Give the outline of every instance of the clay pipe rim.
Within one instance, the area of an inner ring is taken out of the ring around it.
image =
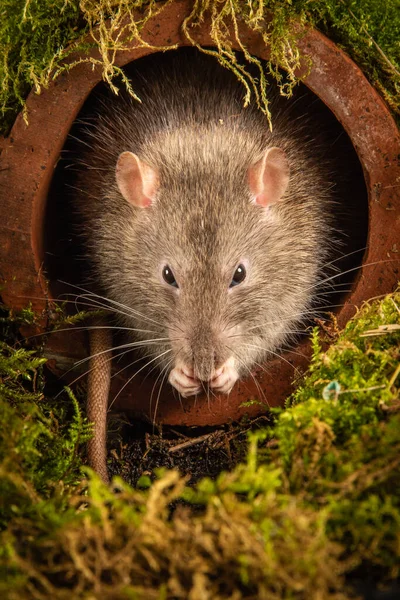
[[[31,123],[27,128],[20,114],[10,135],[3,143],[2,161],[6,169],[0,172],[0,182],[8,191],[2,214],[1,241],[3,250],[0,269],[9,284],[3,295],[6,303],[17,308],[25,306],[27,297],[44,297],[48,295],[45,279],[41,274],[43,258],[43,218],[48,190],[56,162],[69,130],[85,99],[101,78],[100,70],[88,64],[82,64],[55,80],[40,96],[30,93],[27,104]],[[363,262],[374,263],[391,256],[400,232],[398,222],[399,200],[395,184],[400,176],[397,158],[400,148],[399,134],[388,109],[357,67],[344,53],[317,31],[307,29],[298,42],[305,56],[312,55],[313,67],[303,81],[332,110],[351,138],[360,159],[368,189],[370,226],[368,250]],[[235,419],[244,413],[260,412],[264,407],[240,408],[242,401],[259,395],[259,391],[251,379],[235,389],[235,395],[215,401],[210,410],[198,400],[195,408],[186,400],[183,409],[177,400],[166,395],[159,407],[158,420],[184,424],[201,424]],[[343,309],[337,314],[341,325],[365,299],[391,291],[398,278],[394,268],[376,264],[366,272],[361,271]],[[174,44],[189,45],[180,30],[181,22],[189,10],[189,3],[180,1],[169,4],[156,18],[149,21],[143,33],[144,39],[155,45]],[[271,404],[282,401],[291,388],[292,370],[280,360],[268,364],[270,376],[260,377],[259,384]],[[70,336],[65,342],[49,341],[49,347],[57,355],[72,356],[84,352],[83,339]],[[243,40],[251,52],[266,59],[268,52],[259,35],[242,27]],[[147,48],[134,48],[117,56],[117,64],[121,66],[153,51]],[[148,414],[148,402],[138,402],[139,393],[126,394],[126,403],[133,405],[138,413]],[[205,22],[196,32],[196,40],[203,45],[212,44]],[[48,305],[46,301],[33,301],[34,308],[46,312]],[[301,359],[288,359],[296,366],[302,365]],[[20,269],[14,280],[16,263]],[[143,388],[139,395],[145,395]]]

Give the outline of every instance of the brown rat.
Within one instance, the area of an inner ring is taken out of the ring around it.
[[[171,57],[168,69],[153,68],[137,74],[132,84],[143,102],[139,103],[125,94],[109,103],[103,103],[93,128],[88,129],[78,188],[74,201],[81,218],[83,236],[96,291],[119,307],[116,317],[121,325],[131,329],[127,339],[142,342],[146,357],[168,373],[168,380],[183,397],[200,393],[206,384],[212,392],[229,393],[238,378],[246,376],[254,365],[266,361],[293,337],[317,298],[323,266],[330,257],[334,243],[333,197],[331,175],[326,161],[318,160],[318,144],[307,132],[307,121],[295,119],[286,100],[275,95],[271,104],[273,131],[269,129],[266,117],[253,105],[243,108],[243,85],[213,58],[196,53],[189,61]]]

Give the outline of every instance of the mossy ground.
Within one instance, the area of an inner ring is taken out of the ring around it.
[[[366,305],[326,351],[323,332],[313,331],[314,355],[309,374],[283,411],[277,409],[269,420],[211,432],[206,438],[191,440],[163,431],[127,445],[121,442],[119,428],[111,440],[110,469],[123,474],[125,481],[115,479],[116,490],[109,489],[84,468],[84,445],[91,431],[73,394],[68,390],[57,395],[44,372],[44,359],[20,340],[17,326],[33,317],[28,310],[20,315],[3,315],[0,366],[0,408],[2,428],[0,439],[0,597],[7,599],[126,599],[130,598],[247,599],[347,600],[357,594],[348,582],[372,576],[374,582],[394,581],[400,574],[400,380],[399,369],[400,293]],[[399,110],[400,8],[399,0],[305,0],[215,1],[197,0],[185,25],[187,35],[195,37],[192,27],[209,10],[212,14],[212,33],[220,55],[242,78],[248,93],[256,94],[263,109],[268,110],[263,86],[248,77],[245,65],[236,65],[223,29],[228,21],[243,20],[258,29],[265,14],[273,13],[272,25],[264,34],[272,44],[271,72],[282,64],[292,73],[297,63],[296,41],[287,28],[292,18],[318,26],[355,59],[397,114]],[[105,80],[114,82],[112,31],[127,14],[131,36],[138,39],[147,15],[162,8],[162,3],[140,0],[3,0],[0,9],[0,81],[1,131],[8,132],[32,85],[38,93],[64,66],[71,50],[83,49],[82,35],[92,32],[92,44],[100,47]],[[175,449],[182,441],[191,443],[189,448]],[[143,11],[134,17],[133,8]],[[100,35],[93,30],[100,23]]]
[[[373,571],[375,583],[397,579],[400,567],[400,292],[366,305],[326,351],[323,331],[313,330],[314,353],[310,371],[284,409],[274,410],[271,419],[247,430],[247,449],[243,456],[243,442],[231,451],[231,462],[224,471],[199,480],[194,459],[179,461],[187,452],[177,450],[179,469],[154,469],[169,454],[167,466],[174,466],[169,450],[182,440],[152,435],[136,454],[135,488],[117,477],[111,490],[82,466],[83,445],[90,431],[71,392],[54,399],[45,395],[42,358],[19,343],[4,344],[0,367],[2,379],[0,406],[3,430],[0,448],[1,539],[0,595],[8,599],[152,598],[213,599],[238,598],[336,600],[356,597],[350,576],[363,579]],[[220,447],[226,453],[238,430],[218,431],[202,441],[197,459]],[[5,317],[6,337],[12,341],[14,333]],[[116,459],[111,450],[109,466]]]

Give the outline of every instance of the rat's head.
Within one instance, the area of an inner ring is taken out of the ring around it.
[[[228,393],[238,378],[249,373],[254,364],[272,355],[287,337],[287,331],[306,304],[304,289],[310,280],[305,266],[300,277],[299,260],[306,260],[303,235],[297,245],[293,232],[288,241],[288,230],[294,225],[285,216],[289,182],[289,166],[285,151],[272,147],[254,152],[250,161],[238,168],[235,147],[216,163],[212,152],[197,159],[193,169],[193,148],[191,159],[170,160],[168,165],[127,151],[120,154],[116,168],[117,192],[133,207],[131,221],[122,224],[117,271],[112,287],[114,299],[133,309],[128,323],[144,331],[138,336],[146,342],[146,354],[169,372],[169,382],[184,396],[199,393],[205,383],[214,391]]]

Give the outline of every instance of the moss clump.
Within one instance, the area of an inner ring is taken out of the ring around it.
[[[18,479],[10,477],[11,463],[3,453],[0,480],[5,500],[3,514],[4,529],[1,540],[0,593],[5,599],[82,598],[114,599],[143,598],[246,598],[324,600],[345,600],[355,597],[348,576],[356,570],[364,574],[374,570],[377,578],[395,579],[400,573],[400,452],[399,375],[400,297],[399,293],[366,305],[327,351],[322,350],[323,334],[313,331],[314,354],[310,372],[285,409],[275,411],[275,423],[249,435],[249,448],[246,461],[215,479],[203,479],[192,487],[175,471],[160,471],[153,483],[146,474],[139,480],[136,490],[116,478],[117,491],[107,488],[93,474],[79,486],[75,484],[81,473],[79,461],[67,468],[43,461],[50,444],[59,449],[61,464],[73,430],[82,430],[74,424],[57,438],[52,433],[52,419],[37,412],[31,417],[30,405],[38,407],[38,397],[30,397],[25,406],[13,406],[4,413],[5,425],[2,442],[6,455],[14,452],[14,441],[26,454],[17,458]],[[21,421],[27,424],[28,432],[21,436]],[[46,466],[48,480],[42,477]],[[32,365],[34,371],[42,366]]]
[[[281,442],[280,446],[287,463],[291,462],[294,449],[286,445],[286,440],[294,440],[296,429],[303,430],[306,423],[323,422],[329,425],[328,435],[337,443],[346,444],[353,435],[360,435],[363,427],[377,424],[385,415],[394,402],[398,402],[399,371],[400,311],[398,303],[398,296],[389,296],[386,300],[365,306],[361,313],[347,324],[346,328],[327,352],[322,352],[319,331],[315,329],[312,338],[314,353],[307,379],[287,403],[292,409],[280,415],[280,423],[277,430]]]
[[[17,315],[8,316],[6,311],[2,309],[1,330],[3,340],[0,344],[0,420],[2,424],[2,432],[0,436],[0,527],[6,525],[10,519],[48,511],[48,498],[56,497],[59,507],[65,504],[64,490],[79,479],[80,460],[77,449],[89,439],[91,429],[85,420],[74,396],[69,390],[60,397],[53,399],[46,398],[43,367],[46,362],[39,350],[29,350],[17,341],[17,326],[33,322],[34,314],[28,309]]]
[[[244,2],[240,0],[197,0],[191,3],[191,11],[182,21],[182,30],[189,42],[196,45],[196,26],[210,15],[209,30],[219,61],[235,72],[244,85],[246,102],[253,93],[259,105],[268,115],[268,92],[262,64],[247,52],[240,27],[243,23],[260,34],[271,47],[271,57],[267,69],[276,78],[283,94],[289,94],[296,81],[295,70],[300,60],[296,37],[291,26],[294,20],[317,27],[339,44],[356,60],[373,83],[382,93],[395,113],[399,114],[400,96],[400,51],[398,40],[400,25],[400,6],[398,0],[325,0],[319,3],[306,0],[259,0],[255,2]],[[3,116],[1,130],[7,133],[32,86],[37,93],[63,71],[77,64],[70,56],[75,51],[87,51],[91,46],[99,49],[101,58],[82,58],[102,67],[104,79],[114,86],[116,76],[123,76],[121,70],[114,65],[116,51],[123,51],[133,39],[138,46],[150,46],[140,35],[148,19],[173,1],[159,2],[154,0],[54,0],[3,0],[0,11],[0,108]],[[233,52],[227,29],[232,24],[236,41],[244,52],[247,63],[240,64]],[[257,81],[248,71],[248,61],[260,67]],[[287,69],[288,78],[283,81],[278,66]],[[120,27],[125,35],[114,35]]]
[[[47,85],[53,75],[53,70],[65,54],[65,50],[69,43],[81,36],[87,28],[87,24],[83,20],[78,1],[53,0],[51,3],[43,0],[5,0],[1,2],[0,15],[0,53],[2,58],[0,62],[0,105],[3,117],[2,131],[4,131],[14,120],[17,112],[24,106],[24,100],[31,88],[39,93],[42,87]]]

